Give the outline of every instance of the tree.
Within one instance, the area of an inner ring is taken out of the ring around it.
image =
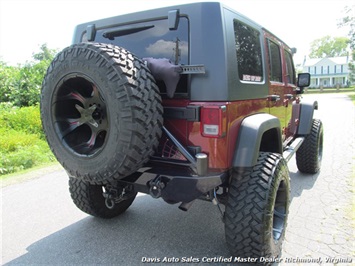
[[[38,61],[52,61],[52,60],[57,52],[57,50],[48,48],[46,43],[41,45],[40,50],[38,53],[35,53],[32,55],[33,59],[34,59]]]
[[[349,39],[345,37],[336,37],[326,36],[319,39],[314,40],[311,44],[311,52],[309,56],[311,58],[320,58],[329,57],[346,56],[347,54],[347,48],[349,43]]]
[[[351,51],[351,56],[352,60],[349,63],[349,67],[350,73],[349,78],[351,82],[355,82],[355,18],[354,16],[355,6],[351,6],[353,7],[345,7],[344,11],[345,15],[341,20],[339,24],[338,25],[339,27],[343,27],[347,26],[350,28],[348,36],[350,37],[350,42],[349,40]]]
[[[19,71],[20,71],[19,67],[7,66],[6,63],[1,61],[0,64],[0,102],[10,102],[11,100],[11,92],[13,89],[14,85],[19,78]]]
[[[50,63],[56,54],[56,50],[49,49],[45,43],[40,47],[40,51],[32,56],[35,61],[27,62],[23,65],[18,65],[17,67],[9,66],[2,62],[0,62],[0,102],[11,102],[17,106],[30,106],[39,103],[41,86],[43,78]]]

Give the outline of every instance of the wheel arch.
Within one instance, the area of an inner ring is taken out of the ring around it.
[[[247,117],[243,120],[240,127],[238,137],[236,142],[235,151],[232,163],[233,168],[245,168],[252,167],[256,164],[260,151],[277,153],[282,154],[282,144],[281,125],[279,119],[269,114],[258,114]]]

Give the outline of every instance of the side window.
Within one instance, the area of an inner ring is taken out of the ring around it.
[[[286,72],[287,78],[287,82],[292,84],[296,84],[296,78],[295,71],[294,67],[291,53],[290,53],[287,51],[285,51],[286,64],[286,68],[287,74]]]
[[[282,82],[282,68],[281,61],[280,46],[275,43],[269,40],[268,42],[269,50],[269,55],[270,75],[270,79],[271,81]]]
[[[238,76],[241,81],[258,82],[262,82],[264,79],[263,74],[262,57],[260,36],[260,32],[257,30],[237,20],[234,20],[234,26],[236,49],[236,54],[238,65]]]

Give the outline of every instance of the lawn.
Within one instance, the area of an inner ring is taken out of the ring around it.
[[[347,92],[346,94],[352,101],[355,106],[355,92]]]

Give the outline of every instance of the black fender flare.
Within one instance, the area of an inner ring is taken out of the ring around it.
[[[300,113],[299,120],[300,120],[297,133],[299,135],[306,135],[310,133],[311,132],[314,110],[318,110],[318,102],[316,101],[302,101],[300,104]]]
[[[271,151],[277,153],[282,154],[282,143],[281,126],[280,122],[278,118],[269,114],[264,113],[262,114],[257,114],[250,116],[246,117],[242,122],[239,131],[238,137],[236,142],[235,151],[232,163],[233,168],[246,168],[253,167],[256,163],[258,158],[263,137],[266,132],[273,130],[273,135],[272,140],[275,142]]]

